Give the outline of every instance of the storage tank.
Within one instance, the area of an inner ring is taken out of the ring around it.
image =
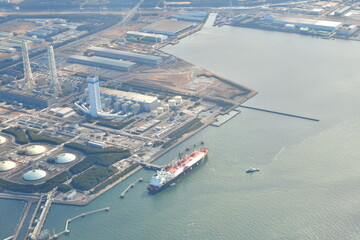
[[[0,145],[4,144],[7,140],[5,137],[1,136],[0,137]]]
[[[182,97],[180,96],[175,96],[174,99],[177,105],[182,103]]]
[[[151,112],[151,116],[154,117],[156,117],[158,114],[157,110],[152,110]]]
[[[76,155],[71,153],[64,153],[60,154],[56,157],[55,162],[55,163],[60,164],[66,164],[74,161],[75,159],[76,161]]]
[[[128,101],[122,105],[122,111],[125,113],[129,112],[130,108],[132,104],[132,102],[130,101]]]
[[[136,103],[132,105],[131,108],[131,112],[135,114],[138,114],[140,111],[141,105],[138,103]]]
[[[164,110],[169,110],[169,104],[163,104],[163,106],[162,106]]]
[[[39,145],[33,145],[26,148],[25,153],[26,155],[31,156],[39,155],[43,153],[47,150],[45,146]]]
[[[39,169],[34,169],[29,171],[23,175],[23,179],[26,181],[37,181],[43,179],[47,175],[46,171]]]
[[[118,112],[122,110],[122,104],[124,104],[124,101],[118,101],[114,103],[113,106],[114,110]]]
[[[163,107],[157,107],[157,109],[156,109],[159,115],[160,114],[164,112],[164,111]]]
[[[169,107],[175,107],[176,105],[176,101],[173,99],[171,99],[168,101]]]
[[[16,163],[12,161],[6,160],[4,161],[0,161],[0,172],[3,172],[8,171],[16,167]]]

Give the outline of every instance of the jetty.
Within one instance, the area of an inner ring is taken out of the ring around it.
[[[131,188],[133,188],[137,182],[138,183],[143,182],[144,179],[142,178],[138,178],[135,182],[131,183],[120,195],[120,198],[124,198],[126,194],[130,189]]]
[[[281,115],[291,117],[307,120],[314,121],[321,121],[318,119],[316,119],[302,116],[290,114],[269,110],[258,108],[248,106],[240,105],[239,107],[245,108],[249,109],[254,110],[265,112]]]
[[[62,231],[58,233],[57,233],[50,237],[50,239],[57,239],[60,235],[64,234],[68,234],[70,233],[69,226],[70,222],[71,222],[76,219],[81,217],[85,217],[87,215],[103,211],[108,211],[111,209],[108,207],[104,207],[106,208],[103,208],[86,212],[78,215],[67,220],[65,224],[65,229]]]

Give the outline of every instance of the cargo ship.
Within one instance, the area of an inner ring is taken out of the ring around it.
[[[197,150],[193,152],[185,157],[166,168],[158,171],[152,176],[150,183],[147,188],[149,193],[153,194],[159,192],[164,189],[184,175],[195,167],[202,163],[208,152],[208,148],[202,148],[204,149]]]

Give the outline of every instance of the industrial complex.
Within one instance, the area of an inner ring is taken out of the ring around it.
[[[137,53],[129,52],[113,49],[104,48],[96,47],[92,47],[87,49],[87,54],[89,54],[101,57],[117,59],[120,59],[128,61],[132,61],[141,64],[158,65],[163,61],[162,57],[158,56],[142,54]]]

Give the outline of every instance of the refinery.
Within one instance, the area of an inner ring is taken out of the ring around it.
[[[52,203],[76,205],[86,205],[109,189],[145,166],[154,166],[150,163],[177,145],[209,125],[218,127],[241,112],[238,107],[258,93],[256,91],[164,52],[160,49],[169,44],[176,44],[183,38],[201,30],[210,13],[202,10],[180,11],[174,9],[169,11],[145,10],[137,14],[141,2],[129,11],[96,15],[99,19],[88,17],[80,20],[76,17],[59,13],[56,18],[45,15],[41,18],[26,17],[0,24],[0,75],[3,79],[0,88],[0,122],[1,126],[0,145],[0,177],[2,181],[0,187],[9,198],[26,200],[30,206],[38,204],[26,233],[30,239],[40,239],[42,226]],[[222,8],[216,9],[214,26],[229,25],[239,27],[258,28],[332,38],[359,40],[359,4],[332,4],[324,0],[320,6],[304,9],[300,2],[297,6],[270,5],[265,7],[243,8]],[[204,148],[198,158],[199,152],[170,166],[169,171],[158,171],[159,176],[168,176],[168,181],[161,182],[156,174],[148,188],[150,192],[158,192],[177,178],[204,159],[209,149]],[[14,240],[22,227],[20,223],[14,235]],[[299,118],[303,117],[276,112],[271,112]],[[179,175],[170,175],[181,168]]]

